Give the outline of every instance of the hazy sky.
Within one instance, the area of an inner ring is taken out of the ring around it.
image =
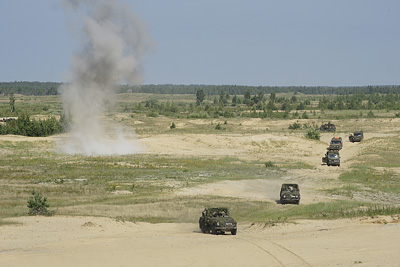
[[[338,0],[334,1],[314,0],[246,0],[119,0],[128,4],[135,13],[145,22],[157,46],[145,58],[144,71],[144,84],[226,84],[276,86],[294,85],[298,86],[385,85],[400,85],[400,0]],[[0,81],[65,81],[72,53],[78,48],[77,36],[68,26],[67,16],[57,0],[0,0]]]

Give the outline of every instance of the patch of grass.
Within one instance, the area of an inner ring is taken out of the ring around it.
[[[360,165],[356,165],[353,170],[344,173],[340,175],[339,179],[346,183],[360,188],[364,188],[364,190],[368,190],[372,192],[382,192],[396,194],[400,194],[400,178],[398,174],[393,172],[389,170],[383,170],[383,172],[379,172],[370,166]]]
[[[315,167],[309,164],[303,162],[299,162],[299,161],[297,162],[286,162],[281,164],[277,164],[282,168],[293,169],[314,169]]]

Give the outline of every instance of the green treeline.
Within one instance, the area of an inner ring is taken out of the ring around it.
[[[205,95],[219,95],[221,91],[234,95],[244,95],[248,90],[252,95],[260,93],[269,94],[273,92],[278,93],[284,93],[295,92],[310,95],[336,95],[359,94],[400,94],[400,85],[370,86],[347,86],[339,87],[317,86],[312,87],[308,86],[253,86],[231,85],[178,85],[168,84],[156,85],[151,84],[147,85],[141,85],[135,86],[125,85],[121,85],[115,90],[119,93],[141,93],[164,94],[194,94],[201,89]],[[62,83],[52,82],[36,82],[16,81],[14,82],[0,82],[0,94],[8,95],[12,93],[26,95],[58,95],[57,89]]]
[[[16,82],[0,82],[0,94],[11,95],[11,94],[32,95],[38,96],[47,95],[57,95],[57,89],[62,83],[50,82],[20,82],[14,81]]]
[[[31,120],[28,114],[23,114],[18,117],[18,119],[10,119],[6,120],[4,124],[0,124],[0,134],[5,135],[10,134],[27,136],[34,137],[39,137],[48,136],[59,133],[63,131],[63,127],[62,120],[60,121],[53,117],[51,117],[45,120]]]
[[[319,86],[315,87],[299,86],[251,86],[229,85],[179,85],[166,84],[162,85],[145,85],[135,86],[121,85],[118,92],[123,93],[142,93],[165,94],[196,94],[198,90],[203,90],[204,94],[209,95],[219,95],[221,91],[223,91],[232,95],[244,95],[248,90],[252,95],[260,93],[269,94],[273,92],[278,93],[291,93],[289,92],[301,93],[309,95],[335,95],[358,94],[362,93],[366,94],[377,93],[381,94],[400,93],[400,86],[371,86],[349,87],[329,87]]]

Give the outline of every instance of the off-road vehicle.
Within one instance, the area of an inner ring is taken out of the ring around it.
[[[224,233],[230,231],[232,235],[236,235],[237,231],[237,223],[234,219],[230,217],[227,208],[220,207],[218,208],[205,208],[202,215],[199,219],[199,227],[203,233],[210,233],[215,234]]]
[[[330,122],[329,122],[325,124],[322,124],[320,127],[320,131],[323,132],[321,131],[330,132],[335,132],[336,130],[336,126]]]
[[[333,137],[331,140],[329,147],[329,149],[335,150],[339,150],[342,149],[343,146],[342,137]]]
[[[283,204],[291,203],[296,204],[298,205],[300,202],[300,192],[298,184],[289,184],[286,183],[282,184],[280,192],[280,203]]]
[[[349,136],[349,141],[352,142],[361,142],[363,139],[363,131],[354,131],[352,135],[351,133]]]
[[[340,168],[340,157],[339,150],[332,149],[328,148],[326,153],[324,157],[322,158],[322,162],[327,164],[329,166],[339,166]]]

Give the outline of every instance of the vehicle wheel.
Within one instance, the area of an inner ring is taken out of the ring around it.
[[[204,225],[201,225],[201,228],[200,226],[202,233],[206,233],[206,230]]]
[[[236,235],[237,231],[237,229],[233,229],[235,230],[231,230],[231,234],[234,235]]]
[[[298,206],[300,202],[300,201],[299,199],[296,203]]]
[[[217,231],[214,225],[212,228],[212,234],[217,235]]]

